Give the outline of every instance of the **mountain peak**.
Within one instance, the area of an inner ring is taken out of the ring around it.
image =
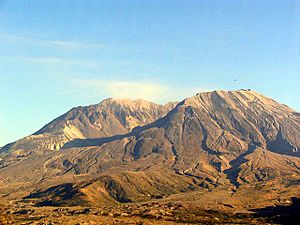
[[[220,105],[218,106],[225,106],[234,109],[242,107],[249,107],[250,105],[254,105],[259,107],[262,109],[270,111],[276,111],[280,110],[280,108],[284,107],[284,110],[293,111],[293,110],[286,106],[277,102],[272,99],[261,94],[253,90],[249,89],[241,89],[237,90],[233,90],[229,91],[225,90],[218,90],[206,92],[202,92],[198,93],[194,96],[183,100],[182,105],[193,105],[198,107],[203,106],[209,107]],[[213,110],[216,108],[214,107],[210,109]]]

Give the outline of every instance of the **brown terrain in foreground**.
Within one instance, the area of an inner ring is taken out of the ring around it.
[[[32,135],[0,148],[0,224],[225,224],[290,224],[299,212],[300,157],[300,113],[294,111],[288,107],[249,89],[238,91],[216,91],[199,93],[178,103],[169,103],[164,106],[142,100],[123,100],[107,99],[95,105],[75,108],[54,120]]]

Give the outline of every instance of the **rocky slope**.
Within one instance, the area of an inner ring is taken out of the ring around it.
[[[237,91],[217,91],[200,93],[177,104],[174,109],[172,104],[161,106],[149,103],[142,107],[138,102],[130,107],[115,103],[106,105],[106,100],[99,105],[74,109],[50,123],[40,130],[34,136],[44,135],[48,132],[52,135],[62,134],[67,135],[64,128],[70,125],[74,126],[72,137],[67,140],[60,151],[48,151],[41,153],[33,151],[28,155],[15,154],[22,146],[21,142],[16,142],[20,147],[11,147],[1,153],[0,192],[8,196],[14,191],[18,189],[18,198],[37,199],[40,204],[75,204],[84,205],[115,204],[119,202],[136,202],[161,198],[171,198],[180,201],[188,201],[186,194],[209,192],[205,194],[210,204],[219,209],[228,207],[215,202],[229,201],[232,208],[243,209],[249,207],[249,204],[265,204],[266,200],[273,202],[280,196],[287,198],[294,195],[300,180],[300,114],[290,108],[251,90],[241,90]],[[36,142],[28,140],[28,148]],[[261,201],[257,201],[257,196],[263,196]],[[254,193],[252,199],[246,193]],[[204,200],[194,196],[191,201],[197,199]],[[107,109],[103,115],[103,108]]]
[[[135,127],[151,123],[164,115],[177,104],[175,103],[169,103],[164,106],[143,100],[115,99],[110,98],[104,100],[98,104],[82,107],[77,107],[72,109],[63,115],[57,118],[45,126],[35,133],[16,142],[3,147],[2,152],[7,151],[11,151],[19,154],[28,154],[28,151],[24,152],[26,150],[58,150],[63,147],[65,143],[75,139],[81,139],[107,137],[127,133]]]

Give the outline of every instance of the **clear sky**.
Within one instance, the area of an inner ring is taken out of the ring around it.
[[[110,96],[118,98],[122,97],[143,98],[161,103],[173,100],[180,100],[201,91],[220,89],[232,90],[243,88],[250,88],[300,111],[300,2],[284,0],[280,1],[246,0],[239,1],[145,0],[103,0],[99,1],[65,0],[0,0],[0,146],[32,133],[74,106],[94,104]]]

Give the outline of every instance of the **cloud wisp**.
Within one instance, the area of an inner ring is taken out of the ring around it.
[[[20,62],[24,63],[37,64],[45,66],[57,66],[72,67],[76,67],[76,66],[80,67],[91,68],[95,68],[102,67],[104,63],[98,62],[100,61],[86,59],[84,60],[66,58],[52,57],[2,57],[0,58],[2,62]]]
[[[96,48],[103,48],[106,46],[96,43],[84,43],[75,41],[59,40],[39,39],[32,38],[5,33],[0,33],[0,40],[7,42],[10,42],[24,44],[28,44],[32,45],[48,47],[52,48],[53,47],[57,48],[74,49]]]
[[[164,104],[171,101],[180,101],[186,98],[194,95],[198,92],[212,90],[207,88],[195,88],[197,87],[189,88],[176,87],[168,86],[163,84],[150,81],[134,81],[112,80],[86,79],[74,79],[73,84],[78,88],[84,89],[88,94],[97,95],[106,95],[104,96],[120,99],[120,98],[139,99],[143,99],[159,103]]]

